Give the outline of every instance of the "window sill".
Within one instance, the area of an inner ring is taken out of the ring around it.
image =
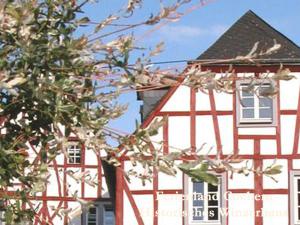
[[[242,127],[240,128],[245,127],[275,127],[278,125],[274,122],[276,121],[270,120],[262,120],[258,119],[256,120],[241,120],[237,121],[237,127]]]

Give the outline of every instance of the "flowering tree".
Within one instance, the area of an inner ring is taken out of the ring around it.
[[[30,210],[21,210],[21,204],[27,201],[27,196],[43,191],[48,177],[48,165],[59,153],[65,153],[68,136],[73,133],[89,148],[96,152],[104,151],[108,154],[107,161],[118,167],[118,158],[125,150],[129,153],[133,164],[142,164],[147,171],[146,175],[141,176],[136,170],[127,171],[126,175],[139,177],[144,181],[151,178],[153,168],[170,175],[175,175],[177,167],[197,180],[216,183],[218,178],[208,172],[209,167],[218,171],[228,170],[247,174],[252,168],[235,169],[229,164],[238,160],[233,156],[221,161],[217,155],[215,160],[196,153],[194,161],[176,165],[175,160],[192,153],[187,149],[161,156],[158,149],[151,148],[150,136],[156,134],[158,128],[163,125],[164,121],[155,121],[145,130],[138,126],[134,134],[125,136],[108,128],[108,122],[121,116],[127,108],[116,101],[123,91],[139,89],[143,90],[178,85],[177,81],[170,79],[158,69],[147,66],[151,57],[159,53],[162,47],[161,43],[147,56],[137,59],[135,63],[129,64],[131,53],[136,49],[134,37],[130,35],[123,35],[109,42],[103,42],[104,37],[140,26],[151,26],[167,20],[176,20],[180,18],[179,7],[190,2],[190,0],[178,0],[174,5],[162,7],[161,11],[140,23],[127,26],[109,33],[104,33],[103,29],[132,14],[137,6],[141,6],[142,0],[129,0],[127,7],[117,15],[113,15],[100,22],[95,22],[82,15],[82,9],[90,1],[46,0],[2,0],[0,4],[0,166],[0,196],[5,200],[14,199],[14,203],[5,207],[5,220],[9,225],[25,219],[31,219],[34,213]],[[186,79],[183,84],[203,91],[210,90],[218,90],[230,93],[234,92],[232,71],[221,77],[208,71],[202,71],[193,64],[186,70]],[[40,162],[31,162],[28,156],[28,143],[40,149]],[[76,37],[75,32],[82,26],[94,26],[94,34]],[[17,179],[24,187],[16,191],[14,196],[7,195],[5,191]],[[242,56],[230,60],[251,61],[258,56],[255,46],[247,56]],[[269,79],[291,79],[286,70],[281,70]],[[272,175],[280,172],[280,167],[272,165],[265,171],[252,171]],[[115,138],[121,145],[120,149],[108,144],[107,138]],[[281,47],[275,43],[273,48],[260,54],[270,54]],[[276,94],[276,86],[272,89],[269,94]],[[61,125],[66,129],[64,135],[60,131]]]

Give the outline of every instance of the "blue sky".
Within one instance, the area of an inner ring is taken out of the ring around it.
[[[164,52],[154,58],[153,61],[164,61],[188,59],[193,59],[198,56],[212,44],[239,18],[250,9],[261,17],[272,26],[288,37],[297,44],[300,45],[300,4],[299,0],[215,0],[200,8],[186,15],[179,21],[169,23],[139,41],[138,44],[142,47],[154,47],[157,42],[164,41],[165,45]],[[135,123],[135,119],[139,119],[139,110],[140,104],[136,99],[136,95],[134,92],[121,96],[120,101],[124,103],[129,103],[129,108],[126,114],[121,118],[111,123],[110,126],[130,133],[134,131]],[[126,5],[127,0],[100,0],[99,2],[85,8],[85,11],[93,21],[100,21],[110,14],[115,12]],[[159,6],[159,0],[144,0],[143,7],[137,10],[133,16],[121,22],[132,24],[147,18],[152,12],[156,13]],[[139,38],[143,36],[151,27],[142,27],[131,31]],[[201,0],[194,0],[180,11],[184,11],[190,6],[197,4]],[[166,67],[183,66],[185,64],[172,65],[165,65]],[[162,2],[176,2],[171,0]]]

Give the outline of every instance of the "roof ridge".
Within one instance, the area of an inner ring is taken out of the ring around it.
[[[259,16],[254,12],[252,10],[248,10],[225,31],[211,46],[200,55],[197,59],[201,59],[206,60],[214,58],[215,59],[223,59],[234,58],[238,55],[242,55],[247,54],[247,51],[250,51],[255,41],[259,41],[261,50],[265,50],[273,46],[274,39],[282,45],[282,48],[272,55],[270,55],[269,59],[276,59],[289,58],[291,59],[300,58],[300,47],[294,42],[285,35],[273,27],[266,21]]]

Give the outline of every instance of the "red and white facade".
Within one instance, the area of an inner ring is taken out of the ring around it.
[[[96,154],[94,151],[87,149],[78,140],[75,136],[71,136],[68,140],[67,154],[60,153],[50,164],[48,168],[48,183],[45,190],[34,196],[29,197],[29,204],[23,204],[23,209],[30,208],[37,212],[34,218],[34,224],[44,225],[48,224],[57,225],[70,225],[93,224],[88,222],[88,202],[92,202],[95,208],[95,213],[98,218],[95,220],[97,225],[104,220],[105,210],[107,207],[111,212],[112,208],[111,201],[102,166],[101,156]],[[29,150],[29,160],[35,164],[40,164],[40,149],[32,145],[28,144]],[[14,187],[7,188],[6,193],[13,195],[17,189],[22,189],[22,186],[16,182]],[[88,182],[77,180],[81,175],[84,181],[85,178]],[[62,127],[62,133],[64,132]]]
[[[129,183],[124,179],[122,171],[129,170],[132,166],[126,155],[122,158],[122,166],[117,169],[116,216],[116,225],[240,225],[296,225],[300,224],[300,79],[300,48],[285,36],[277,31],[251,11],[248,11],[207,50],[197,59],[201,62],[213,60],[215,64],[201,65],[202,71],[211,71],[220,76],[231,68],[234,73],[235,94],[229,94],[212,91],[205,93],[195,90],[183,85],[185,74],[178,78],[178,85],[170,88],[163,98],[159,99],[154,109],[147,108],[144,112],[152,111],[144,120],[143,127],[147,127],[156,119],[168,118],[166,122],[159,130],[158,134],[151,139],[154,147],[159,147],[158,143],[163,143],[162,155],[189,148],[194,151],[206,146],[198,153],[214,157],[218,154],[223,159],[233,154],[244,160],[240,163],[232,165],[240,168],[246,165],[256,170],[261,170],[275,164],[282,166],[282,173],[272,176],[277,182],[268,176],[251,173],[247,176],[243,174],[233,174],[226,172],[219,174],[220,183],[218,187],[214,187],[198,182],[193,183],[190,178],[178,171],[175,177],[165,175],[154,171],[153,183],[147,183],[144,187],[138,179]],[[274,55],[267,55],[256,64],[251,64],[236,62],[231,65],[218,60],[234,58],[239,55],[247,55],[254,43],[258,41],[258,52],[263,52],[274,45],[274,40],[282,46]],[[287,81],[283,80],[271,82],[264,79],[267,75],[271,76],[281,68],[290,70],[295,79]],[[266,98],[263,92],[272,85],[276,86],[278,93],[270,98]],[[258,80],[259,85],[254,85],[257,95],[246,91],[248,84],[254,78]],[[147,107],[152,104],[152,99],[143,97],[144,103]],[[220,196],[217,200],[209,199],[209,196]],[[188,160],[194,160],[191,156],[177,161]]]
[[[157,118],[167,117],[167,122],[152,139],[154,147],[158,142],[163,141],[164,145],[163,154],[188,148],[199,149],[204,142],[208,148],[204,148],[203,153],[215,156],[219,151],[224,158],[232,154],[236,154],[245,161],[237,166],[241,166],[248,161],[248,166],[252,165],[254,169],[265,168],[273,163],[276,158],[276,163],[283,166],[281,174],[274,176],[278,183],[266,176],[234,174],[232,178],[228,172],[222,175],[222,181],[220,185],[222,206],[223,210],[228,210],[228,215],[222,217],[219,222],[203,221],[194,221],[185,213],[189,213],[189,205],[194,191],[190,187],[191,181],[179,171],[176,178],[159,173],[153,177],[153,182],[143,186],[139,180],[133,180],[130,184],[122,177],[122,170],[130,170],[131,164],[124,155],[121,168],[117,169],[117,186],[116,225],[200,225],[204,224],[251,225],[272,225],[276,224],[289,225],[298,224],[298,191],[297,174],[300,174],[300,149],[299,145],[300,111],[300,66],[288,66],[292,73],[297,79],[278,82],[279,92],[272,100],[275,112],[274,123],[253,123],[249,125],[238,124],[239,99],[236,94],[217,93],[211,90],[208,94],[195,91],[188,87],[181,85],[171,88],[144,122],[142,126],[146,127]],[[259,76],[267,72],[275,73],[279,68],[279,66],[235,66],[237,79],[246,75],[250,77]],[[230,67],[224,66],[215,66],[204,68],[220,73]],[[214,148],[208,152],[204,151],[210,147]]]

